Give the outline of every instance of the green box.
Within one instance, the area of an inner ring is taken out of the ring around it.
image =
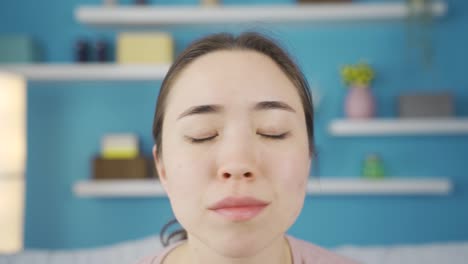
[[[27,63],[36,62],[40,61],[40,54],[39,49],[37,45],[31,37],[18,35],[4,35],[0,37],[0,63]]]

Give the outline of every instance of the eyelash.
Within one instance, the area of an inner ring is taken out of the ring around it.
[[[285,132],[285,133],[277,135],[271,135],[256,133],[267,139],[280,140],[286,138],[289,134],[289,132]],[[196,143],[194,144],[206,142],[213,139],[219,135],[217,133],[216,135],[205,138],[199,138],[201,139],[188,137],[186,138],[192,143]]]
[[[192,143],[202,143],[210,140],[215,138],[217,135],[218,137],[217,133],[216,135],[205,138],[200,138],[202,139],[187,137],[187,139]]]

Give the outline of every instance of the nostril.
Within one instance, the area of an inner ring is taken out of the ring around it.
[[[222,178],[225,179],[229,179],[234,175],[238,175],[240,177],[249,178],[253,178],[253,173],[251,172],[246,172],[242,174],[232,174],[228,172],[224,172],[222,175]]]

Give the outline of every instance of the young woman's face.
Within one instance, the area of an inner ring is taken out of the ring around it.
[[[176,217],[192,239],[196,239],[221,254],[233,257],[248,256],[254,254],[285,233],[298,216],[303,204],[310,165],[308,138],[304,113],[299,95],[293,84],[270,57],[253,51],[216,51],[200,57],[182,71],[173,84],[167,102],[162,138],[163,152],[161,157],[156,157],[160,178],[167,193]]]

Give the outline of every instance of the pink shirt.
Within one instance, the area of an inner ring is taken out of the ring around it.
[[[357,264],[357,262],[343,257],[322,248],[302,240],[297,239],[290,236],[286,236],[290,245],[293,260],[293,264]],[[151,256],[144,259],[136,264],[162,264],[162,262],[171,250],[178,246],[181,242],[168,246],[164,251],[159,254],[155,256]]]

